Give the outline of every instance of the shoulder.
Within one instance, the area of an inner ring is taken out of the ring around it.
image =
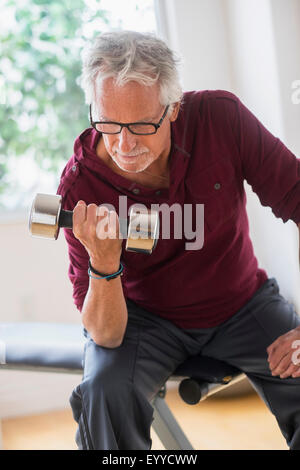
[[[239,102],[239,98],[233,93],[229,91],[225,90],[221,90],[208,90],[192,91],[184,93],[183,98],[183,106],[195,106],[199,105],[199,109],[213,108],[217,108],[223,106],[229,106],[227,107],[236,106]]]
[[[229,91],[225,90],[218,89],[216,90],[206,90],[206,99],[210,100],[211,101],[216,101],[223,100],[227,101],[227,100],[235,102],[238,101],[238,97],[233,93]]]
[[[214,90],[210,89],[203,90],[196,90],[188,91],[184,92],[182,100],[183,104],[193,102],[201,102],[210,101],[212,102],[218,100],[227,100],[235,102],[239,100],[239,99],[234,93],[227,90],[219,89]]]
[[[56,194],[62,196],[62,204],[65,209],[69,210],[73,209],[71,201],[72,193],[74,190],[74,186],[78,177],[79,171],[79,164],[74,154],[68,161],[63,170],[60,178],[59,183]]]
[[[184,93],[181,104],[179,116],[181,117],[181,123],[183,126],[185,122],[191,120],[195,122],[207,121],[207,119],[219,121],[219,119],[224,120],[224,118],[234,118],[237,114],[238,107],[240,102],[239,98],[232,92],[225,90],[202,90],[198,91],[189,91]]]
[[[66,209],[73,209],[74,205],[75,205],[78,198],[77,189],[77,183],[79,179],[81,172],[81,166],[83,158],[83,147],[91,147],[92,149],[94,135],[91,127],[83,131],[79,136],[77,136],[74,142],[74,147],[73,154],[66,163],[64,167],[60,176],[58,188],[56,194],[62,196],[63,204]]]
[[[189,91],[184,93],[180,110],[181,126],[186,127],[188,122],[188,127],[191,133],[193,129],[199,129],[199,125],[208,126],[215,129],[220,127],[223,128],[235,122],[238,117],[238,112],[240,101],[238,97],[232,92],[225,90],[218,89],[216,90],[211,90]]]

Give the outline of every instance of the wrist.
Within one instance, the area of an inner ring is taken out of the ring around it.
[[[120,266],[120,261],[116,262],[106,263],[108,262],[98,260],[94,258],[90,258],[90,263],[95,270],[100,272],[106,275],[109,275],[114,273],[118,271]]]

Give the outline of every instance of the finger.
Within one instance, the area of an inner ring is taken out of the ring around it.
[[[273,353],[273,352],[276,348],[276,346],[277,340],[276,340],[268,346],[267,351],[269,355]]]
[[[291,352],[291,349],[290,342],[286,340],[282,339],[281,339],[273,353],[269,355],[268,359],[269,365],[272,370],[275,369],[284,357],[285,356]]]
[[[107,217],[109,212],[109,210],[107,206],[103,205],[99,205],[97,208],[96,214],[98,218],[99,218]],[[98,220],[100,219],[98,219],[96,219]]]
[[[83,200],[79,200],[74,208],[73,213],[74,215],[74,212],[79,212],[81,210],[86,210],[87,207],[84,201]]]
[[[274,354],[277,349],[289,338],[290,334],[290,332],[288,332],[280,336],[268,346],[267,351],[270,354],[268,355]]]
[[[274,356],[276,349],[275,347],[271,346],[269,346],[266,351],[267,351],[268,355],[268,362],[271,362]]]
[[[283,373],[287,370],[291,363],[291,355],[292,354],[288,353],[283,357],[282,357],[278,364],[274,368],[270,367],[272,375],[275,376],[277,376]]]
[[[284,336],[286,335],[281,335],[283,336],[279,336],[274,342],[270,344],[266,350],[267,350],[270,360],[276,352],[278,352],[278,349],[282,347],[284,343]]]
[[[292,357],[292,363],[297,366],[300,366],[300,347],[299,349],[300,344],[300,340],[294,340],[291,346],[293,350]]]
[[[100,206],[102,207],[98,207],[98,209],[97,213],[101,215],[97,215],[96,234],[97,238],[101,240],[108,238],[109,226],[109,210],[104,206]]]
[[[274,370],[279,364],[282,359],[286,356],[287,352],[284,351],[282,347],[278,348],[268,357],[269,366],[271,370]]]
[[[117,211],[109,211],[109,237],[115,239],[119,238],[119,223],[118,214],[115,212]]]
[[[79,213],[86,210],[87,207],[84,201],[80,200],[79,200],[74,208],[73,213],[74,216],[74,213]]]
[[[292,374],[296,372],[297,370],[297,366],[293,365],[295,364],[290,363],[288,368],[281,374],[280,373],[280,378],[284,379],[285,378],[292,376]]]
[[[269,345],[267,349],[266,348],[268,355],[268,361],[273,363],[276,356],[277,351],[278,353],[278,348],[279,348],[282,342],[282,338],[280,337],[279,337],[270,345]],[[278,356],[276,360],[278,361]],[[279,355],[280,357],[280,352]]]
[[[80,200],[81,201],[78,201],[73,211],[72,221],[73,229],[74,234],[79,232],[81,226],[84,221],[85,221],[86,217],[86,205],[84,201]]]
[[[93,203],[87,206],[87,215],[86,219],[87,221],[87,225],[90,226],[96,225],[97,219],[97,205]]]
[[[294,367],[296,368],[295,372],[292,373],[292,377],[295,378],[296,378],[300,377],[300,369],[299,365]]]

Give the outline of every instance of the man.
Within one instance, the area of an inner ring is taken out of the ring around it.
[[[275,216],[300,224],[300,161],[256,119],[234,94],[220,90],[181,93],[173,52],[158,38],[133,32],[117,32],[100,35],[84,56],[82,83],[89,104],[91,125],[75,141],[74,154],[65,167],[57,193],[62,195],[64,209],[73,210],[73,230],[64,229],[69,251],[69,278],[73,284],[75,304],[81,312],[86,341],[83,379],[69,398],[77,425],[76,442],[80,449],[151,449],[150,429],[153,418],[151,400],[174,370],[189,356],[201,353],[233,364],[244,372],[276,418],[290,449],[300,449],[300,368],[293,348],[300,336],[300,318],[289,303],[280,295],[277,281],[259,267],[250,241],[243,180],[247,180],[259,197],[262,204],[270,206]],[[121,195],[126,197],[128,207],[139,202],[150,208],[152,204],[177,204],[181,207],[204,205],[204,242],[200,249],[186,249],[185,236],[175,238],[172,229],[169,239],[160,238],[152,255],[124,251],[124,240],[119,236],[118,209]],[[97,207],[103,204],[115,208],[97,213]]]

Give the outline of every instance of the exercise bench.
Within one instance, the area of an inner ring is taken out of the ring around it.
[[[0,323],[0,369],[48,372],[56,372],[83,375],[83,360],[84,344],[87,339],[83,335],[82,325],[57,323],[29,322],[16,322],[14,323]],[[198,355],[191,356],[178,367],[167,380],[179,382],[178,390],[179,394],[185,403],[192,405],[202,401],[209,396],[232,384],[236,383],[244,378],[245,374],[238,369],[224,362],[208,357]],[[166,391],[166,382],[150,403],[154,409],[152,426],[166,450],[193,450],[192,446],[173,415],[165,401]]]

